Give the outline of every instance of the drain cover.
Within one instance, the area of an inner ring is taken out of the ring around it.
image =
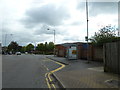
[[[112,86],[113,87],[120,87],[120,81],[119,80],[109,79],[111,80],[107,80],[104,82]]]

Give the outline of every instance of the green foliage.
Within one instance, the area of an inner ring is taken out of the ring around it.
[[[29,53],[32,53],[30,52],[34,50],[34,45],[30,44],[29,43],[26,47],[26,51]]]
[[[20,46],[16,43],[18,42],[12,42],[8,45],[9,46],[5,48],[8,48],[7,51],[8,52],[12,51],[14,53],[19,51],[20,52],[25,53],[25,52],[39,54],[44,54],[48,55],[53,54],[54,48],[54,43],[52,42],[48,42],[50,43],[45,42],[45,44],[41,43],[37,45],[36,49],[34,51],[34,45],[31,44],[31,43],[26,46]]]
[[[45,52],[47,52],[49,45],[48,46],[47,42],[45,42],[44,46],[45,50],[44,48]]]
[[[36,50],[36,52],[37,50],[39,54],[53,54],[54,47],[54,43],[53,42],[49,42],[49,45],[46,41],[45,44],[41,43],[37,45]]]
[[[53,51],[55,46],[54,47],[54,43],[53,42],[49,42],[48,49],[48,51]]]
[[[8,46],[8,52],[11,51],[14,53],[18,51],[19,51],[20,48],[18,44],[17,43],[17,42],[12,41]]]
[[[41,43],[37,45],[36,50],[40,51],[44,51],[45,49],[44,45],[45,44]]]
[[[21,52],[24,53],[26,52],[26,47],[24,46],[21,48]]]
[[[107,26],[99,30],[99,32],[95,33],[95,35],[91,38],[90,39],[90,40],[94,45],[101,46],[105,43],[114,41],[118,39],[119,38],[115,36],[115,34],[116,28],[111,26],[112,25],[108,26]]]
[[[18,46],[18,51],[21,52],[22,46]]]

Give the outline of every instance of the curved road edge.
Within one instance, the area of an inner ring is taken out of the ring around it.
[[[52,59],[48,57],[45,57],[57,64],[61,65],[62,66],[54,70],[49,72],[50,74],[51,72],[51,74],[58,82],[61,88],[65,88],[64,84],[62,83],[60,79],[59,79],[55,73],[55,72],[60,70],[64,68],[66,64],[67,65],[69,64],[62,63],[56,60]]]

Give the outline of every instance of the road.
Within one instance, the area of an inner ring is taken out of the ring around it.
[[[59,67],[61,66],[47,59],[46,58],[45,56],[41,55],[4,55],[6,56],[2,56],[2,68],[3,66],[2,70],[3,74],[2,77],[3,81],[2,84],[2,88],[48,88],[48,87],[45,76],[46,73]]]

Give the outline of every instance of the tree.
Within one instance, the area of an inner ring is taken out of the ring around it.
[[[37,45],[36,50],[40,51],[44,51],[44,45],[45,44],[41,43]]]
[[[53,42],[49,42],[48,49],[49,51],[53,51],[54,49],[54,43]]]
[[[48,45],[46,41],[44,45],[45,50],[45,54],[48,50]]]
[[[45,44],[41,43],[37,45],[36,50],[38,52],[41,54],[49,54],[53,52],[54,48],[54,43],[53,42],[49,42],[49,45],[46,41]]]
[[[8,52],[12,51],[14,53],[18,51],[19,49],[18,50],[19,44],[18,46],[17,42],[12,41],[8,46]]]
[[[45,50],[45,45],[42,43],[41,43],[37,45],[36,49],[39,53],[40,54],[44,54],[46,49]]]
[[[30,52],[34,50],[34,45],[30,44],[29,43],[26,47],[26,51],[29,53],[32,53]]]
[[[18,51],[21,52],[22,48],[22,46],[18,46]]]
[[[108,26],[106,26],[102,28],[96,33],[95,34],[91,39],[90,37],[90,40],[94,45],[101,46],[105,43],[110,42],[111,42],[117,39],[115,32],[117,28],[113,27],[110,25]]]
[[[25,53],[26,51],[26,47],[24,45],[21,50],[22,53]]]

